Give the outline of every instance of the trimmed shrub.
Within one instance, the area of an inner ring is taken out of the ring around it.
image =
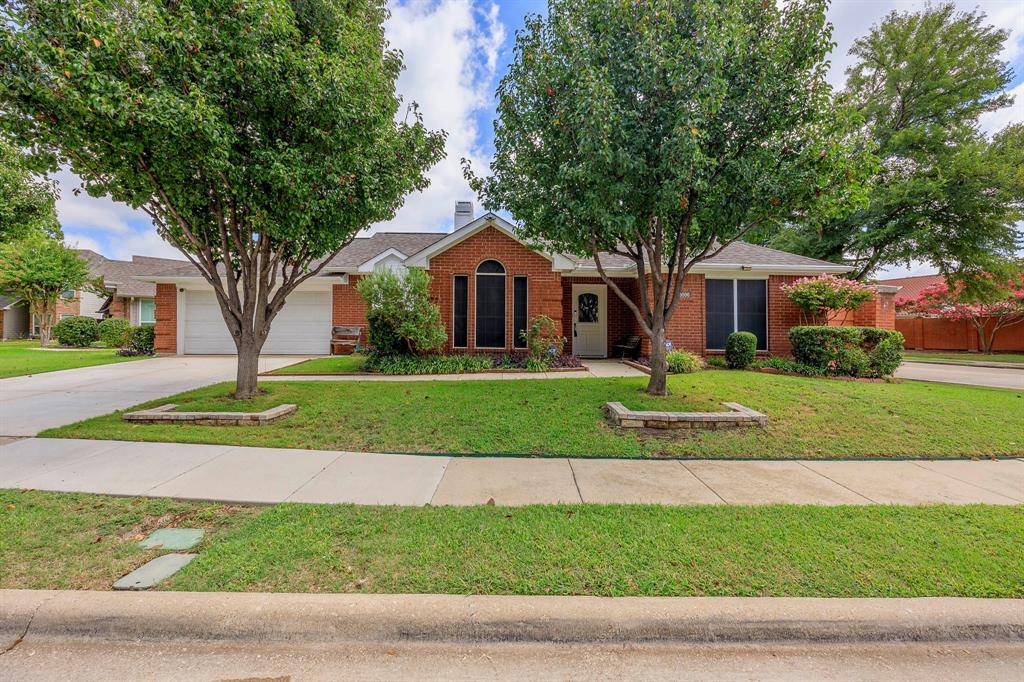
[[[124,318],[106,318],[100,322],[98,327],[99,339],[109,347],[120,348],[124,347],[127,342],[129,333],[131,326],[129,321]]]
[[[84,316],[75,316],[62,319],[52,328],[52,333],[60,345],[74,347],[87,347],[99,340],[99,323],[95,318]]]
[[[771,357],[755,363],[755,367],[765,368],[769,368],[791,373],[812,376],[822,376],[821,371],[817,368],[784,358],[776,357]]]
[[[424,355],[440,349],[447,340],[439,309],[430,299],[430,278],[426,270],[411,268],[401,275],[388,270],[377,271],[360,279],[356,288],[367,304],[368,342],[375,351],[387,355]]]
[[[725,352],[726,363],[730,369],[745,369],[754,361],[756,353],[757,339],[752,332],[733,332],[727,338]]]
[[[152,325],[131,327],[128,336],[125,346],[117,353],[122,356],[147,356],[155,354],[155,329]]]
[[[672,351],[665,355],[669,373],[690,373],[698,371],[704,368],[703,360],[698,356],[692,353],[685,351]]]
[[[803,326],[791,328],[789,335],[795,360],[799,363],[816,368],[823,375],[862,377],[889,377],[902,361],[903,337],[900,332],[875,328],[833,326]]]
[[[705,361],[706,366],[721,369],[727,369],[728,365],[724,357],[720,356],[709,356]]]

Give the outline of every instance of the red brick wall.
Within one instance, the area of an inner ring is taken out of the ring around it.
[[[79,292],[75,292],[75,298],[70,300],[59,297],[55,309],[55,313],[56,317],[55,322],[60,320],[61,316],[69,314],[76,316],[80,314],[80,299]]]
[[[792,350],[788,335],[790,327],[801,325],[800,310],[781,289],[784,284],[788,284],[803,277],[801,276],[777,275],[770,275],[768,281],[768,352],[773,355],[790,355]]]
[[[356,285],[361,277],[357,275],[350,275],[347,284],[335,284],[332,288],[332,326],[344,325],[348,326],[355,325],[362,327],[360,335],[360,343],[365,344],[367,339],[366,303],[356,289]]]
[[[502,349],[480,349],[485,352],[511,352],[513,348],[513,276],[524,276],[528,278],[528,319],[545,314],[560,324],[558,333],[565,335],[566,326],[562,326],[562,297],[561,274],[551,271],[551,262],[493,227],[488,227],[432,258],[429,265],[432,297],[439,308],[449,338],[446,351],[461,350],[475,351],[475,270],[482,261],[493,259],[499,261],[506,268],[506,346]],[[453,279],[455,275],[468,275],[468,349],[452,349]]]
[[[675,348],[702,355],[705,353],[706,334],[705,329],[705,275],[687,274],[684,280],[684,292],[689,292],[689,297],[681,300],[668,324],[668,339],[672,341]],[[649,350],[649,339],[645,345],[645,350]]]
[[[155,300],[155,350],[159,353],[176,353],[177,319],[176,303],[177,299],[177,291],[175,284],[160,283],[156,285],[157,290]]]
[[[126,319],[130,319],[129,308],[130,303],[128,298],[120,296],[114,296],[108,308],[108,317],[113,317]]]
[[[968,321],[953,321],[941,319],[910,317],[902,317],[895,320],[895,328],[905,336],[905,348],[917,350],[958,351],[978,351],[981,345],[974,325]],[[1008,352],[1024,352],[1024,323],[1019,323],[1000,330],[996,335],[992,350]]]
[[[895,294],[875,292],[872,298],[862,304],[860,308],[847,314],[837,312],[829,321],[829,325],[846,326],[858,326],[875,327],[885,329],[896,329],[896,323]]]

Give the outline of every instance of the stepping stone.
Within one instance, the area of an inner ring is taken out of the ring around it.
[[[190,549],[198,543],[204,536],[204,530],[191,528],[167,528],[156,530],[138,544],[145,549],[150,549],[158,547],[170,550],[185,550]]]
[[[172,553],[163,555],[152,560],[116,581],[113,586],[113,590],[143,590],[152,587],[159,582],[169,578],[194,559],[198,554]]]

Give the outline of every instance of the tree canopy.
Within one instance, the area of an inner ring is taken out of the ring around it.
[[[629,306],[652,341],[652,393],[664,393],[664,330],[682,295],[682,280],[688,269],[754,230],[768,233],[789,220],[825,220],[861,200],[857,179],[871,170],[873,161],[859,138],[849,134],[850,122],[834,108],[824,60],[832,44],[823,0],[797,0],[781,6],[760,0],[646,0],[625,3],[602,0],[549,0],[547,17],[530,16],[517,37],[514,62],[499,85],[494,157],[488,178],[469,177],[489,208],[508,210],[521,224],[524,236],[566,252],[595,256],[603,277],[602,251],[629,257],[648,287],[640,287],[641,302],[635,305],[610,277],[604,280]]]
[[[1004,91],[1014,75],[1008,64],[998,58],[1009,33],[986,24],[981,12],[958,12],[952,4],[941,4],[916,12],[891,13],[867,35],[855,41],[850,53],[858,60],[849,70],[842,102],[859,113],[882,164],[871,182],[870,203],[854,213],[825,223],[798,221],[773,239],[775,246],[814,257],[855,265],[857,277],[864,278],[881,266],[923,260],[944,271],[977,267],[992,259],[1010,256],[1021,241],[1015,224],[1022,218],[1024,194],[1021,178],[1021,132],[1013,127],[988,140],[978,129],[978,116],[1011,105],[1014,99]]]
[[[0,242],[19,240],[34,234],[39,234],[60,239],[62,234],[55,210],[56,191],[53,183],[35,173],[27,154],[0,139]]]
[[[40,234],[33,234],[20,240],[0,243],[0,291],[11,294],[27,301],[30,311],[38,320],[42,346],[48,343],[58,297],[65,291],[76,291],[86,288],[102,291],[101,283],[91,280],[88,264],[60,242]]]
[[[239,350],[239,398],[256,391],[256,362],[273,320],[292,291],[368,225],[393,217],[407,193],[427,186],[426,170],[443,156],[444,134],[426,130],[413,105],[404,110],[393,86],[402,67],[401,54],[389,46],[382,31],[387,12],[384,0],[138,0],[129,4],[115,0],[25,0],[0,9],[0,125],[23,143],[50,152],[53,163],[68,163],[92,196],[107,196],[147,212],[161,236],[182,251],[214,289],[226,324]]]

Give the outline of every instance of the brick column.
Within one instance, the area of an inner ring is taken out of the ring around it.
[[[155,308],[155,352],[172,354],[177,352],[177,288],[175,284],[160,283],[156,285]]]

